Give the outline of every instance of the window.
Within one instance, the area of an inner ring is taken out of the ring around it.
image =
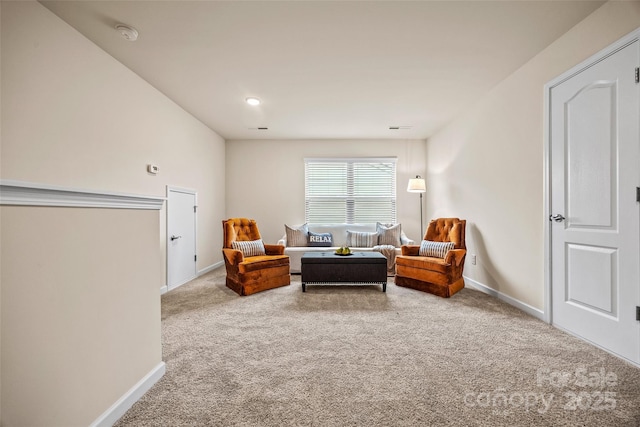
[[[396,223],[396,158],[306,158],[305,163],[305,222],[310,223],[372,223],[378,222]]]

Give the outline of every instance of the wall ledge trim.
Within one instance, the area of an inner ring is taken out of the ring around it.
[[[166,370],[166,366],[164,362],[160,362],[136,384],[122,396],[108,409],[93,422],[89,427],[111,427],[158,381],[162,378]]]
[[[66,207],[152,210],[160,210],[167,198],[161,197],[81,189],[10,180],[0,180],[0,205],[31,206]]]
[[[540,310],[521,301],[498,291],[470,278],[463,276],[466,284],[477,290],[492,296],[509,304],[540,320],[545,321],[544,311]]]

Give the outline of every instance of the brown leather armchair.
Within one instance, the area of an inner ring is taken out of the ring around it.
[[[402,245],[402,255],[396,256],[396,274],[395,281],[396,285],[415,289],[447,298],[464,288],[464,280],[462,276],[466,253],[465,238],[465,232],[466,220],[461,220],[457,218],[441,218],[430,221],[423,240],[454,243],[454,249],[448,251],[444,258],[427,257],[419,255],[420,245]]]
[[[250,241],[262,239],[255,221],[256,220],[244,218],[231,218],[222,221],[223,231],[223,255],[227,272],[226,281],[226,286],[242,296],[250,295],[254,293],[290,284],[289,257],[284,254],[284,246],[264,244],[265,255],[251,256],[244,256],[243,252],[233,248],[232,241]]]

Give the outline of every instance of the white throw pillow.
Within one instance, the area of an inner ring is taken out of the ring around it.
[[[439,242],[423,240],[420,245],[419,254],[421,256],[444,258],[449,250],[454,250],[455,246],[453,242]]]
[[[262,239],[250,241],[232,241],[232,248],[241,251],[245,257],[265,255],[266,254],[264,245]]]

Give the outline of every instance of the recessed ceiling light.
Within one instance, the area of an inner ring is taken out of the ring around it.
[[[261,102],[260,99],[253,97],[248,97],[247,99],[246,97],[246,102],[250,105],[255,106],[260,105]]]
[[[138,37],[138,31],[134,28],[123,24],[119,24],[115,27],[122,37],[129,41],[136,41]]]

